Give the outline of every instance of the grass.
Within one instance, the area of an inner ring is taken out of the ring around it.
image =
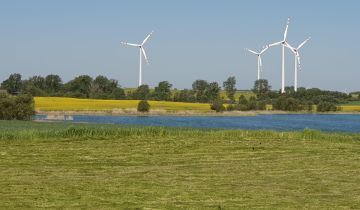
[[[360,209],[360,134],[336,134],[307,130],[300,132],[246,131],[152,127],[55,123],[11,122],[0,121],[0,209],[39,209],[43,208],[90,209],[252,209],[256,208],[269,209],[297,209],[301,208],[322,209]]]
[[[35,109],[42,111],[104,111],[118,109],[136,109],[139,101],[137,100],[107,100],[85,99],[68,98],[58,97],[35,97]],[[210,107],[209,104],[192,103],[176,102],[154,101],[149,101],[152,109],[159,109],[169,111],[183,111],[187,110],[196,111],[210,111]]]

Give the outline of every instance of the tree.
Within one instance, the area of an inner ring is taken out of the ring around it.
[[[126,95],[124,89],[120,88],[122,87],[117,87],[119,88],[114,89],[111,94],[111,98],[113,99],[120,100],[126,99]]]
[[[46,90],[46,85],[45,78],[41,76],[32,76],[34,77],[30,77],[28,81],[31,84],[35,87],[40,89],[41,90]]]
[[[183,89],[185,90],[180,90],[180,92],[176,92],[174,95],[174,101],[187,102],[195,102],[196,100],[195,95],[193,90]]]
[[[245,96],[243,95],[242,94],[239,98],[238,104],[236,109],[241,111],[245,111],[249,110],[249,103]]]
[[[1,86],[2,88],[7,90],[9,94],[17,94],[21,92],[22,88],[22,84],[21,75],[17,73],[13,74],[11,74],[8,79],[2,82]]]
[[[197,80],[192,84],[192,88],[195,94],[196,100],[198,102],[207,102],[208,100],[205,94],[205,90],[207,89],[208,85],[209,85],[207,81],[203,80]]]
[[[0,94],[0,120],[30,120],[33,115],[35,114],[34,107],[34,102],[32,96],[28,95],[9,96],[9,95],[4,94]]]
[[[133,94],[133,99],[140,100],[146,100],[148,99],[150,94],[150,90],[148,85],[142,85],[138,87]]]
[[[168,81],[163,81],[159,83],[157,87],[155,87],[154,96],[155,100],[162,101],[166,101],[170,100],[171,96],[171,92],[170,88],[172,87],[172,83],[171,85]]]
[[[215,110],[217,112],[221,112],[225,111],[225,108],[223,104],[222,100],[218,99],[218,100],[213,101],[210,107],[212,109],[210,110]]]
[[[213,82],[209,84],[208,85],[205,91],[205,95],[208,102],[212,102],[218,100],[220,97],[220,92],[221,88],[218,84],[217,82]]]
[[[87,75],[81,75],[72,80],[65,85],[65,88],[67,92],[67,95],[74,97],[85,98],[89,98],[92,82],[93,81],[91,77]]]
[[[323,101],[325,102],[320,102],[317,106],[317,111],[320,112],[336,111],[337,109],[335,104],[334,103]]]
[[[112,94],[115,89],[117,88],[118,84],[119,83],[115,80],[109,80],[107,77],[103,76],[100,75],[95,78],[91,85],[90,96],[92,98],[104,99],[108,99],[112,98]]]
[[[229,98],[231,103],[234,103],[235,99],[234,97],[236,92],[237,91],[235,86],[236,84],[236,78],[233,76],[232,76],[227,79],[227,80],[223,82],[223,85],[224,89],[226,92],[227,97]]]
[[[45,77],[45,84],[46,92],[51,93],[49,94],[54,94],[60,91],[60,90],[62,86],[62,80],[59,75],[54,75],[50,74]]]
[[[145,100],[141,100],[138,104],[137,110],[139,111],[137,112],[149,112],[150,110],[150,104]]]
[[[264,79],[260,79],[255,81],[253,91],[257,96],[259,98],[263,96],[269,92],[271,88],[271,87],[268,82],[268,81]]]

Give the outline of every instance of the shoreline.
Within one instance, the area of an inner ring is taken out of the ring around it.
[[[115,109],[117,110],[96,110],[98,111],[90,110],[81,110],[75,111],[71,110],[61,111],[48,111],[36,110],[37,115],[62,116],[87,115],[110,116],[185,116],[217,116],[221,117],[224,116],[229,117],[246,116],[269,115],[292,114],[294,115],[299,114],[306,114],[310,115],[317,114],[344,114],[342,115],[355,114],[359,116],[360,112],[345,112],[341,111],[333,112],[301,112],[279,111],[268,111],[270,110],[264,111],[237,111],[223,112],[219,113],[215,112],[208,111],[210,112],[188,111],[190,110],[178,111],[156,110],[152,110],[148,113],[140,113],[133,109],[129,109],[121,110]]]

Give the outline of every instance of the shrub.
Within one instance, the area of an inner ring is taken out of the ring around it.
[[[225,108],[223,104],[222,100],[215,100],[211,105],[211,110],[215,110],[217,112],[221,112],[225,111]]]
[[[338,110],[337,109],[334,103],[328,102],[320,102],[317,106],[317,111],[320,112],[334,111]]]
[[[150,110],[150,105],[147,100],[141,100],[138,104],[137,111],[140,112],[149,112]]]
[[[35,114],[33,97],[29,95],[9,96],[5,95],[1,95],[0,98],[0,120],[30,120],[33,115]]]

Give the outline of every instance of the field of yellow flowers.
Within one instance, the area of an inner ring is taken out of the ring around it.
[[[82,99],[59,97],[35,97],[35,109],[39,111],[105,111],[117,109],[136,109],[139,101],[137,100],[109,100],[87,99]],[[192,103],[176,102],[154,101],[149,101],[152,109],[156,110],[177,111],[204,111],[202,112],[210,111],[210,107],[209,104]]]

